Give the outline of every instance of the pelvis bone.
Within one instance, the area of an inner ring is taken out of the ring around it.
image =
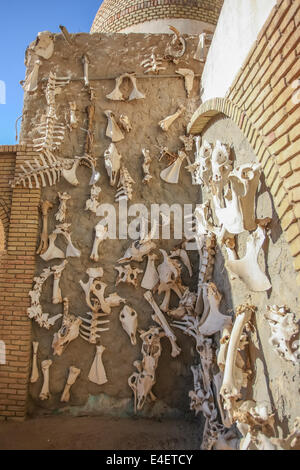
[[[257,230],[253,233],[249,235],[247,242],[246,254],[242,260],[238,260],[235,252],[231,247],[226,247],[229,258],[226,263],[226,266],[230,272],[238,276],[247,286],[247,287],[253,291],[258,292],[266,291],[272,287],[267,277],[261,269],[258,263],[258,255],[265,239],[265,231],[262,227],[258,226]]]
[[[53,351],[53,355],[61,356],[65,350],[68,345],[79,336],[79,328],[82,322],[80,318],[73,315],[69,313],[69,302],[66,297],[64,300],[64,314],[61,328],[58,332],[54,334],[52,345]]]
[[[110,138],[113,142],[118,142],[124,139],[124,136],[119,127],[116,121],[113,112],[110,110],[108,110],[104,112],[106,116],[108,119],[108,124],[106,132],[106,136]]]
[[[296,341],[296,337],[299,336],[300,327],[296,320],[295,315],[289,311],[289,309],[285,306],[278,307],[280,306],[273,305],[267,307],[267,311],[264,315],[265,318],[269,323],[271,330],[271,335],[269,339],[270,346],[273,346],[278,355],[288,361],[290,361],[296,364],[300,356],[299,341]]]
[[[131,101],[137,99],[144,99],[145,95],[138,90],[137,85],[136,77],[132,74],[125,73],[116,79],[116,84],[115,88],[110,94],[106,96],[106,98],[115,101],[125,101],[125,99],[122,92],[121,92],[120,88],[123,82],[126,78],[130,80],[132,84],[133,88],[131,93],[127,101]]]
[[[123,328],[126,332],[130,338],[131,342],[132,345],[136,345],[136,335],[138,324],[138,316],[136,311],[127,305],[121,310],[119,318]]]
[[[103,241],[107,239],[108,237],[108,228],[105,226],[100,222],[96,225],[95,230],[95,238],[92,251],[90,258],[92,260],[98,262],[99,260],[99,248]]]

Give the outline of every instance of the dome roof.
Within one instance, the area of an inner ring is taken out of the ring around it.
[[[199,21],[211,25],[216,25],[224,0],[150,0],[146,1],[140,0],[104,0],[97,13],[91,29],[91,33],[121,32],[125,29],[127,33],[130,27],[155,20],[161,20],[170,19]],[[148,32],[157,32],[153,31],[148,30]]]

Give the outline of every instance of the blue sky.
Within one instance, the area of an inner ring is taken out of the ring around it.
[[[0,127],[0,145],[15,145],[15,121],[22,114],[23,90],[19,82],[24,79],[25,75],[24,57],[26,48],[36,37],[38,32],[46,30],[53,32],[60,32],[59,24],[66,26],[70,33],[89,32],[92,22],[99,7],[102,2],[101,0],[52,0],[48,2],[33,0],[22,1],[18,0],[1,1],[0,12],[1,25],[0,30]],[[1,104],[1,82],[5,82],[6,88],[6,104]]]

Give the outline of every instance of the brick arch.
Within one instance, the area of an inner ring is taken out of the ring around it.
[[[188,126],[188,133],[193,134],[201,134],[210,121],[218,115],[222,115],[228,117],[238,126],[253,149],[262,167],[265,176],[265,180],[273,198],[274,204],[287,242],[288,242],[297,275],[297,281],[300,285],[300,179],[298,176],[298,186],[291,188],[291,179],[289,179],[294,176],[292,171],[286,175],[282,174],[282,165],[279,164],[281,154],[280,149],[276,152],[273,146],[268,146],[264,138],[259,133],[244,110],[228,99],[224,98],[216,98],[203,103],[193,116]],[[300,156],[296,154],[295,159],[299,160]]]

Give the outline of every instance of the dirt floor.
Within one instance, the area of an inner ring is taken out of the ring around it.
[[[92,417],[75,418],[71,417],[52,417],[29,420],[23,423],[9,422],[0,422],[0,450],[198,450],[200,446],[199,424],[175,420],[165,420],[161,422],[157,420],[131,419],[119,419]]]

